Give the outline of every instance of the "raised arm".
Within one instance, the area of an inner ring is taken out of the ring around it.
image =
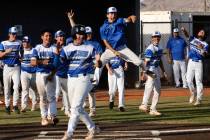
[[[136,16],[135,15],[131,15],[124,20],[128,23],[132,22],[133,23],[137,22],[136,21]]]
[[[184,33],[185,37],[189,38],[189,34],[185,28],[183,27],[181,27],[181,31]]]
[[[74,13],[72,9],[70,12],[67,12],[67,15],[70,22],[71,27],[73,27],[77,24],[74,22],[73,16],[74,18]]]

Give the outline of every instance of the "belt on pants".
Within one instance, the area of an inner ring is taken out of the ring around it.
[[[81,74],[69,75],[69,77],[75,77],[86,76],[88,74],[85,73],[83,74]]]
[[[20,66],[18,64],[14,64],[12,65],[8,64],[4,64],[9,67],[13,67]]]
[[[202,62],[202,60],[198,60],[192,59],[193,62]]]

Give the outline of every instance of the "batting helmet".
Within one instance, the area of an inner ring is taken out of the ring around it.
[[[72,28],[71,32],[71,36],[73,37],[74,40],[76,36],[76,34],[85,35],[86,34],[85,30],[85,26],[83,25],[82,25],[78,24],[80,25],[76,25]]]

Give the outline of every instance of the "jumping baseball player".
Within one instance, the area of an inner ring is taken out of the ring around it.
[[[127,18],[118,18],[117,15],[117,9],[114,7],[109,7],[107,10],[107,21],[106,19],[104,23],[100,28],[100,32],[101,38],[103,41],[106,47],[106,48],[105,52],[101,55],[101,60],[103,65],[104,65],[112,58],[116,56],[122,57],[124,59],[138,66],[142,66],[143,65],[143,61],[139,59],[139,57],[128,48],[126,44],[125,29],[126,25],[131,22],[135,23],[136,19],[136,16],[132,15]]]
[[[36,91],[37,90],[33,88],[37,88],[33,85],[35,85],[36,71],[36,66],[31,66],[30,62],[32,57],[33,57],[33,49],[31,45],[30,44],[30,38],[28,36],[24,36],[22,40],[23,52],[21,62],[21,84],[22,88],[21,105],[21,112],[26,112],[27,105],[28,103],[29,93],[31,94],[32,100],[32,106],[31,111],[34,111],[35,109],[36,103],[37,103],[36,99],[36,95],[34,91]],[[32,90],[29,89],[31,88]]]
[[[152,100],[152,103],[150,107],[150,111],[149,114],[151,115],[160,116],[161,114],[161,113],[157,111],[156,107],[159,100],[160,94],[161,93],[160,89],[161,87],[160,76],[159,65],[162,70],[164,74],[165,77],[167,77],[162,63],[161,58],[163,51],[162,47],[160,46],[159,45],[159,41],[160,43],[161,36],[160,32],[156,31],[152,34],[152,43],[146,48],[145,53],[145,65],[147,69],[148,70],[155,73],[156,75],[156,77],[152,77],[148,75],[147,76],[144,93],[143,100],[140,106],[139,105],[139,109],[145,112],[148,112],[148,103],[153,90],[153,92],[154,92]]]
[[[70,117],[70,105],[68,96],[67,87],[67,77],[68,65],[67,67],[66,63],[59,63],[59,66],[57,67],[56,74],[56,83],[57,81],[56,90],[56,94],[61,91],[57,91],[59,88],[62,92],[63,96],[61,97],[63,97],[62,101],[63,99],[63,104],[65,115],[68,115],[66,116]],[[59,54],[60,54],[62,48],[64,47],[65,43],[65,34],[62,30],[58,30],[55,34],[56,46],[58,50]]]
[[[197,37],[190,37],[188,33],[185,29],[186,28],[182,27],[182,30],[187,38],[188,38],[190,42],[189,53],[189,60],[187,70],[187,81],[188,85],[191,95],[189,101],[189,103],[193,103],[196,98],[196,100],[194,104],[196,106],[201,104],[201,102],[203,94],[203,82],[202,84],[203,76],[203,65],[202,61],[203,59],[206,55],[208,51],[208,46],[207,42],[204,41],[206,35],[204,30],[199,30],[198,34],[197,32]],[[193,83],[193,82],[193,81],[195,77],[196,87],[197,85],[196,90]],[[197,98],[196,96],[197,93]]]
[[[109,108],[112,109],[113,109],[114,105],[115,94],[118,88],[119,95],[118,98],[119,98],[119,102],[118,107],[121,112],[124,112],[125,110],[125,105],[124,94],[125,90],[124,85],[124,70],[127,70],[128,64],[127,66],[127,62],[126,62],[119,57],[113,57],[106,65],[106,66],[108,70],[108,76],[109,94]]]
[[[20,78],[20,60],[21,45],[21,41],[16,39],[17,35],[17,31],[18,32],[16,27],[12,27],[10,28],[9,29],[9,35],[8,33],[9,39],[5,41],[3,41],[1,42],[0,47],[0,58],[2,58],[5,65],[4,64],[3,73],[4,88],[5,100],[5,110],[7,114],[10,114],[11,110],[10,109],[10,102],[11,88],[11,84],[13,80],[13,90],[14,88],[13,97],[13,104],[14,112],[18,114],[20,113],[19,109],[18,108],[19,92]]]
[[[169,38],[168,42],[167,43],[168,55],[169,53],[168,58],[169,64],[173,64],[173,72],[176,85],[176,88],[179,88],[181,86],[180,83],[180,71],[181,69],[181,74],[183,86],[183,88],[187,88],[186,73],[186,67],[187,53],[186,55],[187,49],[187,44],[185,40],[181,37],[179,35],[179,30],[178,28],[174,28],[173,31],[173,36]]]
[[[71,116],[69,120],[68,127],[67,131],[63,137],[62,140],[68,140],[72,138],[73,133],[76,128],[79,119],[84,122],[89,131],[86,138],[84,139],[92,139],[96,133],[99,133],[99,129],[93,122],[83,107],[84,102],[89,92],[92,88],[92,84],[90,80],[90,75],[93,69],[94,63],[93,64],[93,59],[95,56],[95,52],[94,47],[88,44],[84,44],[85,36],[85,26],[81,25],[75,25],[72,29],[71,33],[74,41],[70,44],[62,49],[60,57],[63,62],[67,62],[68,66],[68,93],[71,106]],[[96,66],[98,66],[100,60],[99,59],[97,55],[96,57]]]
[[[43,30],[41,34],[42,44],[38,44],[33,51],[33,56],[31,59],[31,65],[33,66],[37,66],[36,81],[37,88],[40,98],[40,108],[42,121],[41,119],[41,125],[45,126],[49,124],[51,121],[54,125],[59,122],[58,121],[57,117],[56,119],[57,111],[56,105],[55,90],[56,84],[54,72],[56,67],[57,67],[59,60],[59,54],[55,46],[51,44],[52,38],[52,36],[51,31],[46,29],[47,30]]]

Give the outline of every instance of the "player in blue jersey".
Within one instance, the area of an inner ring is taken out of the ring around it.
[[[37,91],[36,88],[35,77],[36,79],[36,66],[31,66],[30,62],[32,57],[33,57],[33,49],[30,43],[31,42],[29,37],[28,36],[24,36],[22,40],[23,52],[21,60],[21,85],[22,89],[21,102],[21,112],[25,112],[27,107],[28,102],[29,94],[31,94],[32,100],[32,106],[31,111],[34,111],[37,102],[36,100],[36,96],[35,91]],[[30,89],[31,87],[31,91]]]
[[[108,70],[108,76],[109,94],[109,108],[112,109],[113,109],[114,105],[115,94],[118,88],[119,95],[118,98],[119,98],[119,102],[118,107],[121,112],[124,112],[125,110],[125,102],[124,95],[125,91],[124,84],[124,70],[127,70],[128,66],[127,62],[126,62],[119,57],[113,57],[106,65],[106,66]]]
[[[169,38],[168,43],[167,41],[168,57],[169,64],[173,64],[173,72],[176,85],[177,88],[180,87],[180,69],[181,71],[181,75],[183,86],[183,88],[187,88],[186,74],[186,70],[187,50],[187,44],[185,40],[181,37],[179,35],[179,30],[178,28],[174,28],[173,31],[173,36]]]
[[[10,28],[9,29],[9,35],[8,33],[9,39],[5,41],[3,41],[1,42],[0,47],[0,56],[3,60],[4,64],[3,73],[4,91],[5,97],[5,110],[7,114],[10,114],[11,110],[10,109],[10,102],[11,88],[11,84],[13,80],[13,91],[14,89],[13,96],[13,106],[15,113],[19,114],[20,112],[18,108],[19,93],[20,77],[20,59],[21,45],[21,41],[16,39],[17,35],[17,31],[18,32],[16,27],[12,27]]]
[[[203,58],[207,55],[209,45],[208,45],[206,41],[204,41],[205,39],[206,34],[204,30],[202,29],[197,33],[197,37],[194,37],[190,36],[184,27],[182,27],[182,30],[187,38],[189,39],[190,46],[189,47],[189,52],[188,56],[189,62],[188,60],[187,75],[187,81],[188,85],[191,95],[189,101],[189,103],[193,103],[195,101],[194,105],[196,106],[201,104],[203,93],[203,82],[202,84],[203,76],[203,61],[202,63]],[[196,87],[195,89],[193,82],[193,81],[195,77]]]
[[[42,121],[41,119],[41,125],[45,126],[52,122],[54,126],[57,122],[58,124],[58,119],[56,118],[57,112],[56,102],[55,93],[56,83],[55,76],[53,72],[56,68],[58,64],[59,60],[59,53],[58,53],[56,48],[52,43],[52,34],[50,30],[46,29],[41,32],[41,35],[42,43],[37,45],[33,51],[33,56],[35,56],[31,58],[31,62],[32,66],[37,66],[36,75],[36,84],[38,88],[37,88],[40,98],[40,108]]]
[[[70,105],[68,97],[67,88],[67,76],[68,66],[64,63],[59,63],[59,65],[56,70],[56,98],[60,97],[59,96],[60,90],[62,93],[62,99],[65,115],[68,115],[66,116],[70,117]],[[58,50],[58,51],[60,55],[61,50],[65,45],[65,34],[62,30],[58,30],[57,32],[56,30],[55,36],[56,44],[55,44]]]
[[[86,34],[85,31],[85,26],[81,25],[75,25],[72,29],[71,33],[74,41],[70,44],[63,48],[60,55],[61,59],[64,63],[67,62],[68,66],[68,92],[71,108],[71,116],[69,120],[68,127],[67,131],[62,139],[63,140],[67,140],[72,138],[74,130],[75,130],[79,120],[83,121],[88,129],[89,131],[87,137],[84,139],[92,139],[95,135],[95,134],[99,133],[99,129],[93,122],[83,107],[84,102],[89,93],[92,88],[92,84],[90,80],[90,74],[91,74],[94,67],[93,59],[96,58],[96,66],[98,66],[100,61],[97,55],[96,57],[94,47],[89,44],[84,44]]]
[[[160,74],[159,67],[160,67],[165,77],[167,77],[161,59],[163,53],[163,49],[159,44],[161,37],[161,36],[160,32],[156,31],[152,34],[152,43],[146,48],[145,53],[145,65],[147,69],[148,70],[154,73],[155,73],[156,77],[152,77],[148,75],[147,78],[145,86],[144,94],[142,102],[140,106],[139,105],[139,109],[145,112],[148,112],[148,104],[150,97],[153,91],[153,96],[149,114],[152,115],[156,116],[160,116],[161,114],[161,113],[157,111],[156,107],[161,93],[161,87]]]
[[[127,23],[131,23],[129,22],[135,23],[136,19],[136,16],[132,15],[127,18],[118,18],[117,15],[117,9],[114,7],[109,7],[107,10],[107,18],[104,23],[100,28],[100,32],[101,38],[103,41],[106,47],[106,48],[105,52],[101,55],[101,60],[104,66],[112,57],[118,56],[122,58],[127,61],[131,62],[136,65],[138,66],[142,66],[143,65],[143,61],[139,59],[139,57],[127,47],[127,43],[125,35],[125,29],[127,25]]]

